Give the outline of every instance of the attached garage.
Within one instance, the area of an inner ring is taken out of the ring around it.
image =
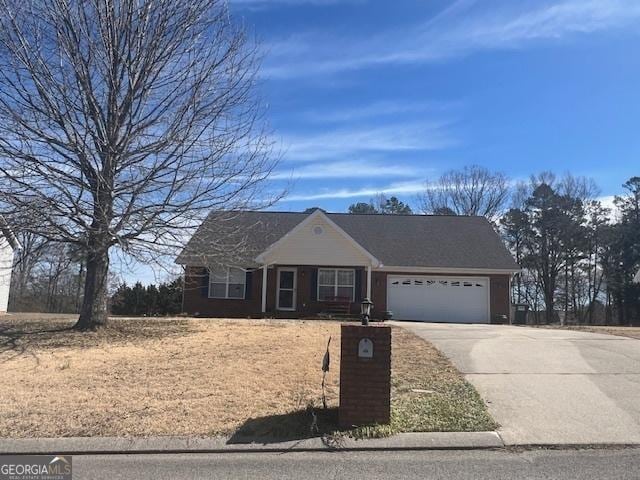
[[[434,322],[469,323],[489,323],[489,278],[481,277],[408,276],[407,276],[389,275],[387,279],[387,308],[393,312],[394,319]]]

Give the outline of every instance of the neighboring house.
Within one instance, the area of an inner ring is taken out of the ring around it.
[[[510,278],[519,268],[489,222],[484,217],[407,215],[363,215],[328,213],[318,209],[311,213],[272,212],[211,213],[178,257],[176,262],[185,266],[184,311],[202,316],[239,317],[271,315],[304,317],[330,311],[338,304],[347,303],[353,313],[359,313],[361,300],[368,296],[373,303],[373,316],[379,318],[392,311],[395,319],[468,323],[504,322],[510,315]]]
[[[13,251],[19,248],[19,244],[15,236],[2,216],[0,216],[0,314],[6,313],[8,304],[11,274],[13,263]]]

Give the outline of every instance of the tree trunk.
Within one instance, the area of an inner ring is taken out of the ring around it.
[[[75,312],[80,314],[81,306],[81,301],[82,283],[84,271],[84,261],[80,261],[80,265],[77,282],[76,281],[75,302]]]
[[[545,320],[546,324],[552,324],[555,320],[555,310],[554,312],[555,300],[554,294],[555,292],[555,288],[545,287],[545,291],[543,292],[544,296],[545,304]]]
[[[554,323],[555,320],[554,315],[554,306],[551,300],[547,300],[547,305],[545,311],[545,324],[549,325]]]
[[[580,321],[579,320],[578,316],[579,312],[577,293],[576,276],[575,272],[576,266],[575,262],[572,262],[571,267],[571,282],[572,316],[574,322]]]
[[[108,250],[100,249],[100,250],[90,253],[87,260],[83,302],[81,307],[79,319],[73,329],[84,331],[91,330],[95,330],[99,327],[106,325],[108,316],[107,307],[107,289],[109,262]]]
[[[560,325],[563,326],[567,323],[569,307],[569,279],[568,270],[569,272],[568,262],[565,262],[564,275],[565,275],[564,282],[564,290],[565,288],[564,297],[564,312],[563,317],[560,322]]]

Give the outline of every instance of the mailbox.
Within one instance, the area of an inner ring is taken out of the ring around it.
[[[364,425],[386,424],[390,423],[391,385],[391,327],[383,325],[371,325],[367,326],[350,324],[342,324],[341,330],[340,385],[339,424],[341,428],[351,428]]]
[[[373,358],[373,342],[368,338],[362,338],[358,344],[358,358]]]

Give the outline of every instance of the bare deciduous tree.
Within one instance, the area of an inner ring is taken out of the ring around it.
[[[27,231],[21,231],[18,235],[18,240],[20,244],[21,248],[14,252],[14,260],[11,279],[10,304],[15,308],[16,304],[21,304],[20,299],[26,294],[27,286],[31,279],[35,267],[36,267],[46,251],[47,243],[45,239]]]
[[[504,211],[509,195],[509,181],[503,173],[494,173],[481,166],[474,165],[465,167],[461,170],[451,170],[445,173],[436,182],[428,182],[424,194],[419,198],[423,213],[438,214],[445,211],[449,214],[479,216],[485,216],[494,223]]]
[[[115,247],[143,260],[183,245],[185,235],[202,220],[205,211],[237,209],[254,202],[273,165],[269,141],[263,127],[262,110],[254,89],[257,67],[256,48],[247,40],[244,31],[231,22],[225,1],[217,0],[0,0],[0,177],[0,209],[12,217],[17,229],[32,232],[52,242],[66,243],[83,252],[86,262],[86,282],[77,330],[94,329],[107,321],[106,293],[110,250]]]
[[[550,171],[544,171],[537,174],[531,175],[527,181],[521,181],[516,184],[511,195],[511,204],[513,208],[524,208],[527,199],[532,195],[534,190],[541,184],[545,184],[550,186],[561,195],[566,195],[580,200],[585,204],[595,199],[600,193],[600,189],[592,178],[581,176],[575,176],[569,172],[559,176]]]
[[[77,313],[81,305],[82,293],[81,286],[84,279],[84,259],[77,257],[71,245],[44,241],[30,233],[22,233],[19,236],[22,248],[17,253],[11,278],[11,286],[9,302],[9,309],[14,312]]]

